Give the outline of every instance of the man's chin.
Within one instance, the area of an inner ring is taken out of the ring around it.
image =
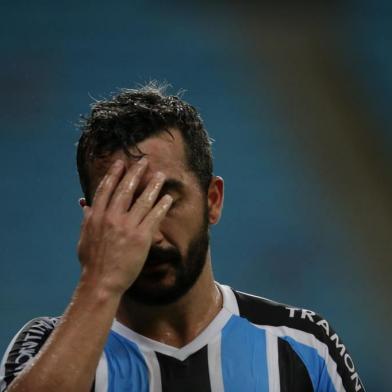
[[[155,269],[143,272],[138,278],[135,282],[133,286],[128,290],[131,292],[141,292],[145,293],[154,292],[162,292],[174,290],[177,284],[176,276],[170,268],[166,267],[166,268],[161,267]]]
[[[167,275],[175,273],[175,269],[171,263],[167,262],[160,262],[162,263],[147,264],[145,265],[140,274],[138,278],[138,281],[142,280],[147,283],[149,281],[154,282],[159,279],[160,280],[166,276],[164,275]]]
[[[176,277],[166,271],[157,271],[153,274],[144,274],[139,277],[132,287],[127,290],[123,295],[128,299],[145,305],[156,306],[162,306],[174,303],[187,293],[193,286],[195,282],[189,282],[186,284],[179,284]]]
[[[160,287],[148,288],[142,288],[135,290],[132,286],[132,290],[128,291],[123,295],[130,300],[144,305],[153,306],[162,306],[169,305],[176,302],[179,299],[186,293],[184,292],[179,292],[175,287],[173,288],[164,287]]]

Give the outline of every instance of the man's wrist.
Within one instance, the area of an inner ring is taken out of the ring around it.
[[[82,273],[78,286],[76,295],[84,297],[85,299],[89,298],[90,299],[101,304],[104,304],[112,302],[118,304],[120,301],[124,290],[121,290],[117,287],[109,282],[102,280],[95,279],[90,276],[87,276],[87,274]]]

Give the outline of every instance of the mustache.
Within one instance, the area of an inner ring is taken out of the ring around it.
[[[182,258],[180,253],[177,248],[173,247],[167,248],[161,248],[157,246],[151,246],[150,250],[146,259],[145,264],[152,265],[158,264],[162,262],[168,262],[174,265],[178,265],[181,264],[181,260]]]

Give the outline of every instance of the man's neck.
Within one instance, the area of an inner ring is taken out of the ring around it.
[[[134,302],[122,300],[117,313],[117,320],[129,328],[140,334],[157,341],[179,348],[184,346],[196,338],[210,323],[221,309],[222,305],[222,296],[214,281],[210,260],[208,260],[199,278],[193,287],[186,294],[173,304],[162,306],[149,306]]]

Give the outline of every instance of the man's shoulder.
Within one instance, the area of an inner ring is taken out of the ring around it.
[[[262,326],[283,327],[298,329],[317,334],[320,333],[330,332],[326,326],[327,321],[319,314],[312,310],[282,303],[259,296],[232,289],[237,302],[239,315],[254,324]]]
[[[246,293],[232,289],[237,302],[239,316],[244,318],[253,324],[262,327],[279,336],[298,336],[313,335],[316,339],[335,348],[340,345],[339,338],[329,323],[325,318],[315,311],[278,302],[262,297]]]
[[[345,345],[326,319],[314,311],[281,303],[265,298],[231,289],[236,300],[239,316],[247,320],[252,324],[267,331],[268,334],[275,336],[278,340],[279,355],[283,356],[283,352],[293,350],[303,359],[314,358],[306,366],[311,376],[316,380],[311,370],[312,362],[316,363],[321,357],[321,366],[326,368],[330,377],[336,377],[337,386],[343,384],[347,391],[360,391],[364,390],[363,386],[356,371],[353,361]]]
[[[26,323],[16,334],[10,343],[3,357],[0,367],[0,391],[4,391],[12,381],[27,365],[38,352],[55,328],[60,318],[61,317],[37,317]]]
[[[278,326],[286,323],[290,315],[288,309],[293,307],[289,305],[256,295],[247,293],[231,288],[237,302],[239,315],[247,319],[252,323],[259,325],[271,325]]]
[[[37,317],[27,322],[16,334],[12,340],[9,346],[8,350],[13,349],[18,346],[23,345],[23,342],[27,342],[32,341],[37,342],[41,342],[47,339],[58,323],[61,317],[41,316],[43,317]]]
[[[37,317],[27,322],[17,333],[14,337],[11,343],[12,346],[16,346],[28,341],[34,341],[36,342],[46,340],[56,326],[60,319],[60,317],[42,316],[41,317]]]

